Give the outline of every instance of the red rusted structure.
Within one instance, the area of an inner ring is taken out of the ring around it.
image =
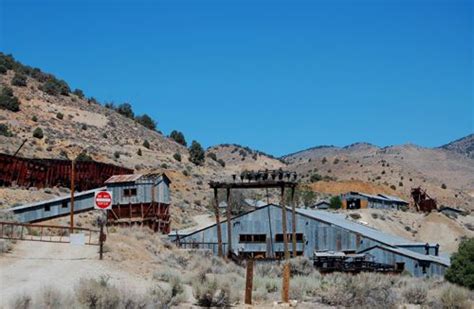
[[[66,187],[70,187],[71,171],[71,160],[49,159],[33,159],[17,157],[6,154],[0,154],[0,186],[9,186],[16,185],[24,187],[34,187],[41,188],[59,186]],[[78,191],[87,190],[102,186],[105,180],[113,175],[120,174],[128,174],[133,173],[133,170],[126,168],[108,164],[92,161],[77,161],[75,164],[75,186]]]
[[[160,232],[164,234],[169,234],[170,230],[170,216],[169,209],[170,205],[163,203],[154,202],[150,203],[146,203],[122,205],[113,205],[111,210],[107,211],[109,225],[130,226],[136,225],[141,226],[147,226],[155,232]]]
[[[411,191],[411,195],[414,201],[414,204],[417,211],[428,212],[430,212],[437,209],[437,204],[436,200],[430,197],[426,192],[426,190],[424,190],[420,187],[416,187],[418,188],[412,188]]]

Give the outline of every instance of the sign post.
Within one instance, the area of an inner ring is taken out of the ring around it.
[[[99,247],[100,261],[103,257],[103,243],[105,242],[106,236],[103,231],[103,228],[106,223],[107,217],[107,210],[112,208],[112,192],[106,191],[99,191],[95,193],[94,202],[94,208],[102,211],[104,215],[98,218],[98,222],[100,226],[100,233],[99,237],[100,249]]]

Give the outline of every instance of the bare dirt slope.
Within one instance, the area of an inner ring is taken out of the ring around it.
[[[31,295],[36,293],[47,287],[53,287],[61,290],[65,289],[72,293],[75,286],[81,278],[98,278],[106,275],[115,285],[126,287],[133,290],[144,291],[149,284],[144,278],[116,267],[109,261],[99,261],[96,246],[75,246],[67,244],[62,244],[24,241],[16,244],[13,251],[0,257],[0,308],[10,308],[10,301],[15,297],[24,293]]]
[[[456,252],[460,241],[464,238],[474,237],[474,216],[470,215],[451,218],[436,212],[428,214],[388,210],[368,209],[364,210],[347,211],[348,219],[352,219],[351,214],[357,213],[362,217],[354,221],[357,221],[387,233],[400,236],[409,240],[420,242],[439,243],[441,247],[441,252],[450,253]]]

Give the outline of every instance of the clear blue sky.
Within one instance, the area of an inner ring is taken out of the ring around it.
[[[206,147],[218,143],[238,143],[279,155],[322,144],[344,145],[359,141],[366,141],[383,146],[410,142],[428,146],[437,146],[473,132],[474,113],[473,90],[473,1],[450,0],[440,1],[417,0],[379,1],[195,1],[46,1],[0,0],[0,50],[12,54],[22,62],[53,73],[101,101],[130,102],[137,113],[147,113],[157,120],[159,129],[168,134],[173,128],[183,131],[188,140],[196,139]]]

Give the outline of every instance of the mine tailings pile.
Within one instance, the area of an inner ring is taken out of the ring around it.
[[[48,159],[33,159],[18,157],[6,154],[0,154],[0,186],[10,186],[15,185],[25,187],[32,187],[41,188],[59,186],[66,187],[70,187],[71,171],[72,165],[70,160]],[[88,190],[102,186],[105,180],[114,175],[123,174],[131,174],[134,170],[109,164],[92,161],[77,161],[75,164],[75,186],[78,191]]]

